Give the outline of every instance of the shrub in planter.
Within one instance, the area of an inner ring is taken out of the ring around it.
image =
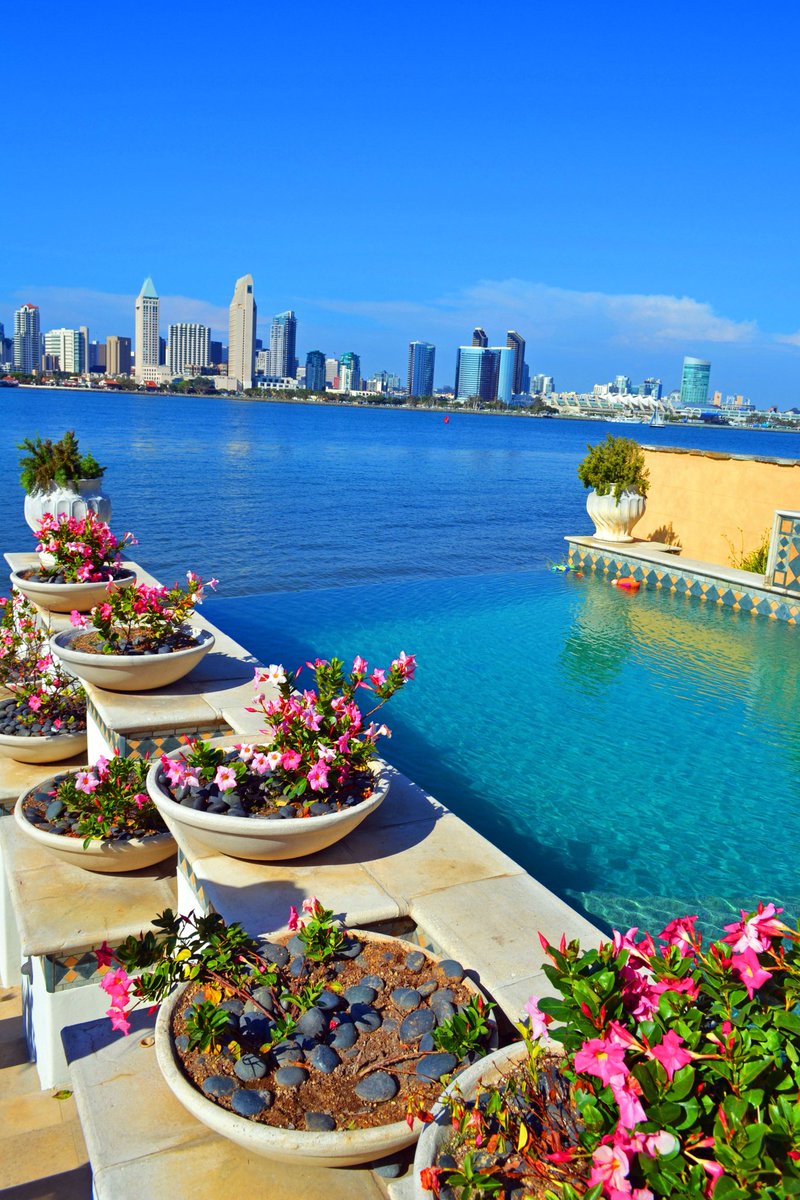
[[[640,445],[631,439],[608,434],[604,442],[594,446],[587,446],[588,453],[578,467],[578,477],[586,488],[594,489],[599,496],[605,496],[612,492],[618,504],[624,492],[636,492],[645,497],[649,488],[649,474],[646,468],[644,455]]]
[[[17,447],[24,452],[20,460],[21,473],[20,481],[27,494],[46,492],[57,486],[66,487],[82,480],[101,478],[105,470],[90,453],[81,454],[74,431],[67,431],[58,442],[38,437],[26,439]]]
[[[163,586],[150,587],[144,584],[109,593],[105,602],[93,608],[87,617],[74,611],[71,618],[73,626],[86,631],[84,636],[72,642],[72,647],[86,653],[113,655],[141,655],[172,652],[194,644],[196,636],[186,624],[195,607],[202,602],[205,587],[215,588],[218,581],[212,578],[206,585],[201,578],[190,570],[185,587],[176,583],[169,589]]]
[[[55,663],[49,651],[49,630],[41,626],[36,609],[20,594],[15,592],[9,597],[0,598],[0,684],[12,694],[0,703],[0,734],[34,739],[85,730],[85,693],[77,680]]]

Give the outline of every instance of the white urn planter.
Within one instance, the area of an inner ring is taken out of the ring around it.
[[[327,814],[300,818],[272,819],[265,817],[238,817],[201,811],[179,803],[172,798],[159,761],[154,761],[147,778],[148,793],[169,827],[183,832],[193,840],[212,850],[234,858],[259,861],[280,861],[303,857],[327,848],[347,836],[383,803],[390,790],[391,779],[385,764],[377,761],[373,764],[374,784],[372,795],[354,806]],[[208,744],[226,749],[234,748],[230,736],[213,739]],[[173,751],[166,757],[177,760],[187,750],[184,746]]]
[[[114,578],[106,581],[79,583],[50,583],[36,578],[37,572],[33,569],[29,571],[12,572],[10,577],[12,585],[30,601],[46,611],[62,613],[74,611],[85,613],[106,600],[109,584],[113,590],[132,586],[136,580],[135,572],[122,568]]]
[[[48,735],[33,735],[28,737],[10,734],[0,734],[0,755],[22,763],[43,764],[66,761],[85,752],[87,748],[87,734],[85,730],[75,733],[63,733]]]
[[[48,792],[55,779],[50,778],[22,795],[15,805],[14,816],[18,826],[32,841],[52,854],[63,863],[96,873],[125,873],[145,869],[170,857],[177,850],[174,840],[168,832],[154,833],[141,839],[133,838],[125,840],[95,838],[84,848],[84,839],[78,836],[69,836],[40,829],[25,816],[25,808],[36,793]]]
[[[109,523],[112,507],[110,498],[102,491],[102,480],[97,478],[77,481],[73,484],[65,486],[55,484],[45,491],[38,490],[25,496],[24,505],[24,517],[29,527],[35,531],[45,513],[50,513],[55,516],[65,516],[80,519],[84,518],[88,511],[93,511],[102,521]]]
[[[278,1161],[322,1167],[340,1168],[363,1163],[398,1153],[415,1143],[423,1127],[417,1118],[410,1127],[407,1119],[361,1129],[355,1128],[321,1132],[284,1128],[250,1120],[224,1108],[205,1096],[189,1081],[182,1068],[172,1037],[172,1016],[184,997],[185,986],[178,989],[161,1004],[155,1028],[155,1045],[157,1061],[165,1081],[181,1104],[204,1125],[251,1153]],[[389,936],[353,929],[358,941],[399,945],[409,951],[421,951],[421,947]],[[490,1045],[497,1045],[497,1024],[489,1017]],[[472,994],[484,995],[466,976],[463,983]],[[442,960],[423,948],[423,952],[433,964]]]
[[[588,495],[586,505],[588,514],[595,525],[595,539],[606,542],[622,543],[633,541],[631,530],[644,514],[646,503],[645,498],[638,491],[623,491],[618,503],[612,491],[602,497],[594,489]]]
[[[211,631],[192,627],[195,644],[186,648],[166,653],[136,655],[89,653],[75,649],[73,643],[86,632],[82,629],[66,630],[51,637],[50,644],[53,654],[65,664],[73,674],[83,681],[110,691],[130,693],[147,692],[170,685],[187,675],[213,647],[215,640]]]

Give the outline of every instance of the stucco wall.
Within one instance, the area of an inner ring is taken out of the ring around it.
[[[683,556],[724,565],[730,565],[731,552],[727,537],[738,550],[750,551],[761,543],[765,530],[771,529],[774,511],[778,508],[800,510],[800,462],[796,459],[762,459],[711,452],[645,449],[650,479],[646,513],[634,529],[634,537],[679,545]],[[787,455],[796,451],[793,443],[787,446]]]

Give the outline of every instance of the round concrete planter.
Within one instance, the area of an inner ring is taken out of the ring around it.
[[[148,793],[169,827],[181,827],[190,838],[208,848],[235,858],[260,861],[278,861],[303,857],[329,847],[349,834],[385,800],[390,788],[390,777],[384,763],[373,765],[375,780],[373,794],[361,803],[331,814],[290,819],[244,818],[204,812],[188,808],[172,799],[167,790],[168,785],[159,781],[161,766],[158,760],[151,766],[147,781]],[[210,740],[210,744],[225,749],[233,748],[233,740],[229,737]],[[166,757],[178,759],[186,749],[178,748]]]
[[[64,761],[83,753],[87,747],[87,734],[85,730],[75,733],[61,733],[53,735],[27,737],[0,733],[0,755],[24,763],[42,764]]]
[[[13,572],[10,577],[12,585],[28,599],[43,609],[51,612],[66,613],[75,610],[84,614],[106,600],[109,584],[113,590],[129,587],[135,583],[136,577],[135,572],[123,569],[116,578],[108,581],[81,583],[49,583],[26,578],[24,574]]]
[[[171,1032],[172,1015],[186,988],[180,988],[161,1004],[155,1030],[157,1061],[167,1084],[184,1107],[204,1125],[254,1154],[279,1161],[325,1167],[344,1167],[363,1163],[398,1153],[416,1141],[423,1127],[417,1119],[411,1128],[405,1120],[378,1127],[315,1133],[302,1130],[289,1130],[258,1123],[230,1112],[204,1096],[185,1076],[174,1048]],[[410,951],[422,948],[381,934],[352,930],[361,940],[376,942],[399,942]],[[477,994],[481,994],[478,988],[465,978],[466,985]],[[440,960],[428,951],[424,951],[433,962]],[[496,1029],[492,1024],[492,1036],[496,1040]]]
[[[55,484],[46,491],[37,491],[31,494],[26,494],[24,502],[24,518],[31,529],[35,531],[45,513],[81,519],[85,517],[88,511],[93,511],[103,521],[107,523],[110,519],[112,508],[110,499],[102,490],[102,482],[100,478],[89,480],[81,480],[64,487]]]
[[[448,1097],[455,1092],[466,1099],[473,1099],[480,1084],[496,1084],[524,1063],[527,1055],[525,1044],[518,1041],[510,1046],[496,1050],[459,1074],[445,1090],[433,1110],[433,1121],[425,1125],[420,1135],[415,1154],[413,1169],[413,1200],[431,1200],[431,1192],[422,1188],[419,1179],[422,1170],[435,1164],[436,1158],[453,1133],[448,1104]]]
[[[81,837],[69,837],[39,829],[24,817],[23,810],[28,798],[39,792],[48,791],[54,783],[53,779],[48,779],[22,795],[15,805],[14,816],[18,825],[31,840],[51,853],[63,863],[96,873],[125,873],[143,869],[162,861],[175,853],[176,848],[174,840],[168,832],[156,833],[146,838],[117,841],[113,839],[93,839],[85,849]]]
[[[196,645],[167,654],[125,655],[81,652],[72,648],[72,643],[84,633],[82,629],[66,630],[50,638],[51,651],[82,681],[110,691],[138,693],[151,691],[172,684],[190,672],[213,647],[215,639],[209,631],[193,628]]]
[[[644,497],[636,491],[624,491],[617,503],[613,491],[601,497],[594,489],[588,495],[586,505],[587,511],[595,526],[595,538],[601,541],[618,543],[632,541],[631,530],[644,514],[646,502]]]

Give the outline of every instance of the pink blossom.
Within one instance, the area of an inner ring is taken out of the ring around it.
[[[589,1182],[590,1188],[601,1182],[606,1189],[615,1188],[624,1192],[629,1185],[627,1181],[630,1168],[629,1160],[625,1152],[619,1148],[611,1145],[606,1144],[598,1147],[594,1152],[592,1158],[592,1166]]]
[[[282,754],[281,761],[283,768],[290,771],[295,770],[299,767],[302,760],[302,755],[296,751],[286,751]]]
[[[528,1000],[523,1007],[523,1011],[527,1014],[530,1019],[530,1028],[531,1036],[537,1039],[547,1036],[547,1026],[550,1022],[552,1018],[542,1012],[538,1006],[538,997],[532,995]]]
[[[269,757],[262,752],[257,752],[252,755],[251,767],[258,775],[265,775],[271,769],[269,759]]]
[[[650,1157],[665,1156],[672,1154],[679,1149],[680,1143],[675,1135],[662,1129],[658,1133],[646,1135],[644,1142],[644,1150]]]
[[[287,679],[283,665],[271,664],[266,670],[261,673],[259,681],[279,685],[285,683]]]
[[[627,1070],[624,1059],[624,1048],[610,1040],[595,1038],[584,1042],[580,1050],[574,1056],[574,1066],[576,1071],[589,1073],[600,1078],[604,1085],[609,1085],[614,1076],[626,1074]]]
[[[126,1036],[130,1033],[130,1023],[127,1019],[124,1011],[113,1006],[106,1012],[111,1021],[112,1029],[119,1030]]]
[[[379,687],[386,683],[386,674],[384,669],[375,669],[370,676],[370,681],[375,687]]]
[[[142,793],[138,793],[133,796],[133,800],[137,807],[140,811],[148,801],[148,796]]]
[[[184,763],[179,759],[169,759],[166,755],[162,755],[160,762],[163,770],[173,787],[182,785],[186,779],[186,769]]]
[[[330,764],[336,756],[335,750],[331,746],[317,746],[317,753],[320,760],[328,764]]]
[[[108,770],[109,760],[105,757],[101,755],[97,759],[94,765],[94,771],[96,772],[98,779],[102,782],[108,778]]]
[[[619,1125],[624,1129],[632,1129],[638,1124],[647,1120],[647,1116],[641,1104],[638,1096],[631,1085],[634,1077],[630,1076],[615,1075],[611,1079],[610,1084],[614,1098],[619,1108]]]
[[[305,899],[302,903],[302,912],[312,917],[322,910],[323,906],[316,896],[312,896]]]
[[[660,1062],[667,1074],[670,1083],[676,1072],[691,1061],[693,1054],[682,1048],[684,1043],[682,1038],[673,1030],[669,1030],[658,1044],[650,1047],[648,1056]]]
[[[670,945],[678,946],[682,956],[689,956],[698,945],[698,936],[694,927],[694,922],[698,920],[698,914],[673,919],[661,932],[659,937],[664,940]]]
[[[235,788],[237,780],[235,771],[231,767],[219,766],[214,777],[214,782],[221,791],[227,791]]]
[[[301,719],[306,728],[315,732],[319,730],[321,723],[321,715],[314,709],[309,707],[302,715]]]
[[[88,623],[87,617],[83,615],[76,610],[72,610],[70,614],[70,621],[73,627],[80,628],[84,628]]]
[[[294,906],[290,906],[289,917],[287,927],[289,931],[294,932],[299,928],[299,914]]]
[[[255,752],[255,747],[248,744],[242,744],[236,747],[239,751],[239,756],[242,761],[248,762],[252,759]]]
[[[770,949],[771,938],[780,937],[787,927],[781,922],[772,919],[784,910],[770,903],[765,906],[760,903],[755,914],[748,917],[744,910],[740,910],[742,920],[724,927],[729,933],[722,941],[733,946],[734,952],[741,952],[749,948],[756,953]]]
[[[97,788],[100,782],[91,772],[85,771],[78,771],[76,775],[75,785],[77,790],[81,791],[90,796]]]
[[[269,768],[269,769],[274,771],[281,763],[282,755],[280,751],[270,751],[266,756]]]
[[[121,1008],[128,1002],[130,992],[131,980],[124,968],[120,967],[109,970],[100,981],[100,986]]]
[[[349,743],[349,734],[344,734],[337,739],[336,746],[339,752],[346,755],[348,753]]]
[[[742,953],[732,955],[732,969],[738,974],[748,993],[750,999],[754,994],[770,977],[770,972],[762,968],[755,951],[749,945]]]
[[[114,952],[105,939],[101,946],[93,952],[96,958],[99,967],[110,966],[114,956]]]
[[[312,790],[317,791],[324,790],[328,785],[328,781],[327,764],[320,759],[311,768],[307,774],[307,779]]]
[[[392,662],[392,668],[398,668],[404,680],[413,680],[416,667],[415,655],[407,655],[405,651],[401,651],[397,659]]]
[[[38,711],[42,705],[42,700],[40,696],[35,693],[28,698],[28,707],[34,711]]]
[[[356,656],[353,662],[352,671],[353,674],[366,674],[368,667],[368,663],[360,656]]]

